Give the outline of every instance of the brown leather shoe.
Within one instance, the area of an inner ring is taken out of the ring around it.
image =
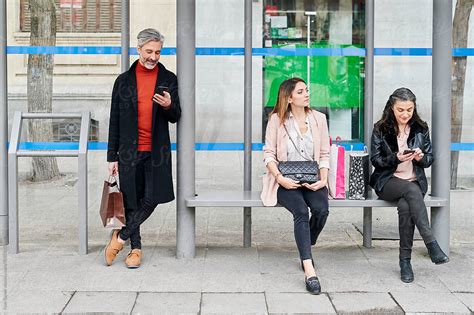
[[[120,231],[120,230],[116,229],[115,231],[114,229],[110,240],[104,252],[105,254],[105,262],[107,266],[110,266],[113,262],[117,255],[123,248],[123,244],[118,241],[118,235]]]
[[[130,269],[134,269],[140,267],[141,264],[142,252],[140,249],[132,249],[128,255],[125,261],[126,266]]]

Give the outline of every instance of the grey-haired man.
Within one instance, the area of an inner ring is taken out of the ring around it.
[[[109,136],[107,157],[109,174],[113,176],[119,176],[120,188],[123,194],[126,218],[126,225],[120,230],[114,230],[104,253],[106,265],[111,265],[119,252],[123,247],[126,240],[130,239],[131,250],[127,256],[125,263],[128,268],[138,268],[141,264],[142,254],[141,245],[140,226],[152,213],[158,204],[172,201],[174,197],[172,178],[171,149],[169,134],[169,123],[175,123],[180,119],[181,111],[178,95],[178,87],[176,75],[165,68],[159,61],[163,44],[164,38],[157,30],[149,28],[140,32],[137,37],[137,48],[139,55],[139,59],[133,63],[129,70],[118,76],[113,87],[109,127]]]

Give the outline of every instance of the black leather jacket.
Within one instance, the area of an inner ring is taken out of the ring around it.
[[[388,180],[392,177],[400,162],[397,157],[398,149],[398,144],[396,136],[391,134],[385,134],[378,128],[374,125],[371,141],[371,160],[374,170],[370,179],[370,184],[377,193],[381,191]],[[410,127],[410,133],[407,142],[409,148],[419,148],[424,152],[424,157],[418,162],[413,159],[414,170],[419,184],[424,195],[427,191],[428,185],[424,169],[430,167],[433,161],[432,147],[429,134],[429,128],[424,128],[414,121]]]

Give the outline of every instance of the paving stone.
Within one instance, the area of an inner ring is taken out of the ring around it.
[[[454,293],[455,296],[467,307],[468,307],[471,312],[474,313],[474,293],[472,292],[470,293]]]
[[[31,290],[19,290],[9,293],[0,306],[0,310],[2,309],[10,313],[60,313],[65,307],[72,296],[72,292],[51,291]]]
[[[203,293],[201,304],[201,314],[216,314],[214,313],[224,314],[228,313],[241,314],[249,313],[256,314],[266,314],[267,311],[264,294],[262,293]]]
[[[290,313],[303,314],[336,314],[331,302],[326,294],[316,295],[312,295],[307,292],[303,293],[266,293],[266,297],[269,314],[286,314]]]
[[[76,292],[64,310],[64,314],[73,313],[85,313],[89,312],[94,313],[107,313],[130,314],[136,299],[138,293],[132,292]]]
[[[141,283],[139,291],[158,292],[201,292],[203,285],[203,277],[201,272],[191,273],[187,273],[185,269],[180,272],[168,272],[166,268],[147,274],[145,278]]]
[[[250,270],[247,272],[207,272],[202,274],[203,277],[202,282],[202,291],[205,292],[264,292],[264,287],[262,281],[262,274],[254,272]]]
[[[459,314],[470,314],[469,309],[455,296],[451,293],[447,293],[429,292],[425,293],[417,292],[392,292],[392,296],[400,306],[406,313],[445,313],[450,314],[454,313]]]
[[[131,314],[161,313],[162,314],[198,314],[200,310],[201,293],[139,293],[134,307]]]
[[[282,275],[266,274],[262,275],[262,280],[263,290],[268,293],[269,292],[279,293],[281,292],[300,293],[304,293],[306,292],[304,280],[304,275],[302,271],[298,271],[297,273],[293,274],[280,274]],[[322,290],[324,293],[325,289],[322,284]]]
[[[363,293],[351,292],[349,293],[330,293],[329,295],[334,306],[338,314],[351,314],[355,313],[366,314],[405,314],[390,296],[388,293]]]

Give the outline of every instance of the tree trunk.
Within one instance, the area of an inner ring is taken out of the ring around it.
[[[316,36],[315,41],[318,43],[324,40],[328,40],[329,28],[329,20],[328,1],[326,0],[317,0],[316,3],[316,10],[317,14],[316,23]]]
[[[452,57],[452,87],[451,132],[451,143],[457,143],[461,141],[462,129],[463,107],[463,98],[465,82],[466,65],[467,57],[463,56],[464,57]],[[457,0],[453,24],[453,47],[459,48],[463,48],[467,47],[467,43],[470,15],[474,4],[474,0]],[[457,179],[459,155],[459,151],[451,151],[451,176],[450,185],[451,189],[455,189],[457,186]]]
[[[28,112],[52,112],[52,98],[54,55],[48,54],[41,55],[37,54],[29,54],[28,58],[27,85]],[[30,0],[29,5],[31,16],[31,25],[30,46],[54,46],[56,43],[56,12],[54,0]],[[40,181],[53,179],[60,176],[56,158],[48,157],[34,157],[32,160],[32,181]],[[48,142],[52,141],[53,131],[52,120],[38,120],[28,120],[28,139],[32,142]]]

